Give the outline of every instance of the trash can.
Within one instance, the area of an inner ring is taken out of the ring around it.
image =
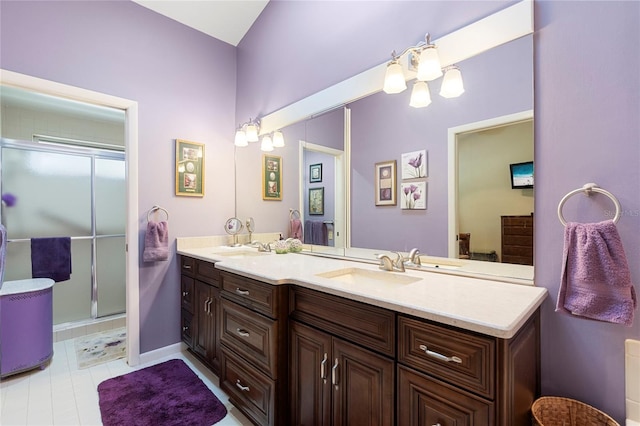
[[[541,426],[621,426],[616,421],[606,414],[587,404],[573,399],[561,397],[548,396],[541,397],[534,401],[531,408],[533,419],[533,424]]]

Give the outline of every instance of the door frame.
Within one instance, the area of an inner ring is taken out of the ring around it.
[[[0,85],[15,87],[49,95],[123,110],[125,114],[125,135],[126,201],[127,205],[125,234],[126,254],[126,295],[127,363],[132,366],[138,365],[140,361],[140,330],[139,307],[139,267],[138,214],[138,103],[135,101],[35,77],[6,70],[0,68]]]

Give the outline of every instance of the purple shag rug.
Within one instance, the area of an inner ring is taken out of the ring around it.
[[[175,359],[104,381],[98,385],[99,405],[104,426],[142,425],[167,426],[211,426],[227,415],[226,407],[182,360]]]

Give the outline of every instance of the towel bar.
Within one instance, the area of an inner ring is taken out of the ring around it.
[[[595,192],[603,194],[610,198],[613,202],[616,208],[616,212],[612,222],[617,223],[621,215],[621,206],[619,202],[615,196],[611,193],[603,189],[598,187],[596,183],[587,183],[581,188],[576,189],[570,192],[563,197],[559,203],[557,212],[560,221],[564,226],[568,225],[562,214],[562,209],[566,201],[572,196],[578,193],[583,192],[588,196],[590,196],[592,192]]]

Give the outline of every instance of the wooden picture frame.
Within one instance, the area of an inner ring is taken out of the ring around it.
[[[393,206],[397,205],[396,186],[397,163],[396,159],[391,161],[379,162],[375,164],[375,175],[374,179],[375,193],[375,206]]]
[[[278,156],[274,156],[266,154],[263,154],[262,169],[262,196],[263,200],[272,200],[277,201],[282,200],[282,158]]]
[[[322,163],[317,163],[319,164],[314,164],[310,165],[309,174],[309,182],[311,183],[315,183],[322,182]]]
[[[317,188],[309,188],[309,192],[308,207],[309,215],[324,215],[324,187],[319,187]]]
[[[176,148],[175,163],[175,194],[181,196],[204,197],[204,176],[205,172],[204,155],[204,144],[180,139],[176,139],[175,148]]]

